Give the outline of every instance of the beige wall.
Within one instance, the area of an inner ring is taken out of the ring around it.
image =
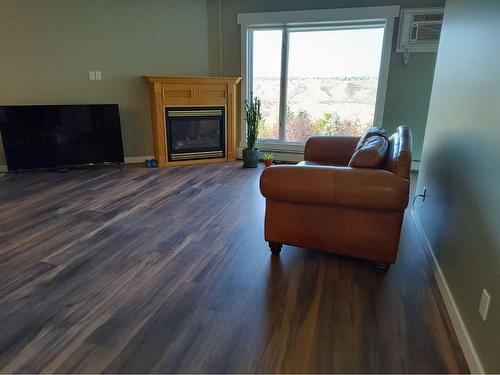
[[[419,160],[422,147],[431,89],[436,53],[415,53],[411,55],[412,64],[404,67],[401,62],[401,54],[395,53],[393,47],[392,51],[383,121],[383,125],[387,130],[392,132],[401,124],[406,124],[411,127],[414,137],[414,152],[413,159]],[[241,75],[240,58],[240,26],[236,22],[237,13],[313,9],[391,5],[399,5],[403,8],[418,7],[430,7],[443,6],[445,0],[317,0],[313,1],[307,0],[208,0],[210,6],[215,7],[219,6],[221,10],[222,32],[222,75]],[[397,28],[394,32],[394,47],[397,36]]]
[[[152,151],[149,99],[147,86],[140,77],[147,74],[165,75],[210,75],[214,58],[209,56],[207,6],[206,0],[0,0],[0,105],[21,104],[116,103],[120,105],[125,156],[136,156],[151,155]],[[88,70],[99,70],[103,72],[103,81],[88,81]],[[5,163],[3,150],[0,150],[0,165]]]
[[[438,54],[417,191],[427,187],[429,195],[425,202],[417,202],[416,211],[446,279],[465,324],[486,371],[491,372],[500,372],[500,149],[500,64],[500,2],[496,0],[455,0],[447,2],[444,25]],[[492,299],[488,319],[483,323],[478,311],[482,288],[487,289]]]

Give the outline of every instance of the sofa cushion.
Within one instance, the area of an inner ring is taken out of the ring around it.
[[[365,138],[365,140],[361,147],[355,151],[349,163],[349,167],[366,168],[382,168],[384,163],[388,147],[388,143],[387,138],[379,135],[373,135]]]
[[[365,142],[367,138],[374,136],[379,136],[385,138],[387,141],[389,137],[387,133],[384,129],[376,127],[370,127],[359,140],[355,149],[355,152],[361,148]]]

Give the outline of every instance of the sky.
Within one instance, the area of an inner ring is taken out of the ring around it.
[[[289,56],[288,77],[294,77],[352,77],[365,76],[378,77],[380,64],[384,28],[374,28],[372,29],[342,30],[308,31],[294,31],[289,34]],[[281,30],[254,30],[253,72],[254,78],[279,78],[281,66]]]

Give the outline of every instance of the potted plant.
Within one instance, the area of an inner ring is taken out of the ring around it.
[[[272,165],[273,161],[273,154],[269,153],[264,153],[263,156],[263,160],[266,167],[270,167]]]
[[[261,101],[257,96],[250,101],[250,104],[247,100],[245,103],[245,118],[247,125],[247,148],[243,150],[243,159],[244,161],[243,166],[247,168],[254,168],[258,166],[259,156],[259,150],[255,148],[255,142],[258,137],[259,125],[262,119],[262,116],[260,111],[261,107]]]

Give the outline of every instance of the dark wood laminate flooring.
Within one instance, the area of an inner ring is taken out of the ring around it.
[[[0,372],[427,372],[464,372],[468,370],[423,251],[419,244],[410,219],[405,219],[398,262],[384,277],[374,274],[371,263],[285,246],[280,257],[272,257],[263,238],[264,200],[259,193],[258,182],[261,169],[242,169],[238,163],[149,170],[142,168],[101,168],[58,173],[9,174],[0,179]]]

